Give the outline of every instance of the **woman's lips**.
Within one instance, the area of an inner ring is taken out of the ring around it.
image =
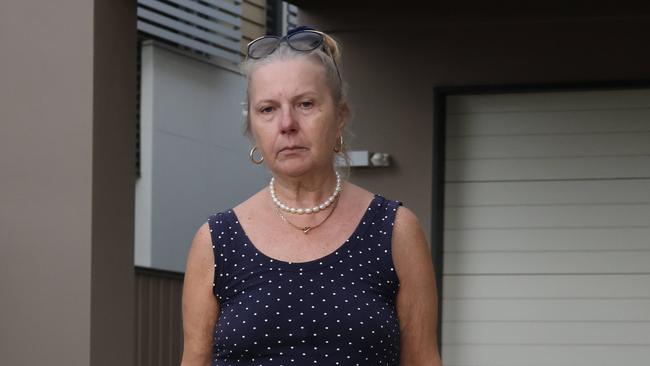
[[[289,154],[301,152],[301,151],[306,150],[306,148],[301,146],[289,146],[291,147],[286,147],[281,149],[279,152],[279,154]]]
[[[303,150],[306,148],[299,146],[292,146],[290,147],[286,147],[281,149],[280,152],[289,151],[294,151]]]

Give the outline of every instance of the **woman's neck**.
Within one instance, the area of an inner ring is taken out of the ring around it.
[[[288,206],[297,207],[312,207],[323,203],[327,198],[331,196],[335,189],[337,181],[336,172],[332,169],[308,176],[296,177],[274,176],[274,188],[278,199]]]

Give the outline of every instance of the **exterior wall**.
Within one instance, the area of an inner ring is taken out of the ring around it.
[[[189,245],[197,229],[212,213],[230,208],[264,187],[268,180],[268,174],[264,166],[254,166],[249,159],[250,142],[243,135],[242,103],[245,95],[245,78],[233,71],[200,61],[148,43],[144,47],[142,57],[142,75],[141,148],[142,174],[137,183],[136,212],[136,265],[184,273]]]
[[[0,62],[0,245],[1,302],[0,353],[5,365],[130,365],[133,360],[133,207],[135,95],[135,42],[135,4],[127,1],[85,1],[68,0],[61,2],[3,1],[0,5],[0,47],[4,50]]]
[[[401,200],[417,214],[426,233],[430,236],[431,220],[433,88],[437,86],[494,84],[545,83],[650,79],[650,51],[641,45],[650,43],[650,18],[642,14],[583,18],[562,17],[493,19],[478,18],[462,20],[462,13],[451,20],[421,17],[411,23],[408,17],[385,13],[371,14],[369,9],[346,10],[346,14],[330,13],[325,9],[310,12],[306,3],[300,14],[300,24],[309,24],[329,32],[342,41],[344,48],[342,69],[350,85],[350,98],[353,114],[350,126],[355,136],[350,143],[352,149],[388,152],[393,156],[395,165],[388,169],[361,169],[352,171],[352,181],[389,197]]]
[[[90,2],[70,0],[63,3],[33,3],[18,1],[2,1],[0,8],[0,46],[4,50],[0,59],[0,168],[2,172],[0,195],[0,264],[2,300],[0,304],[0,352],[4,365],[39,365],[46,359],[52,363],[70,365],[88,365],[90,360],[92,196],[93,42],[93,6]]]

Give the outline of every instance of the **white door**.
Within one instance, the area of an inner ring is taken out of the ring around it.
[[[445,366],[493,365],[498,366],[607,365],[650,366],[650,90],[618,90],[453,96],[448,98],[442,327],[442,352]]]

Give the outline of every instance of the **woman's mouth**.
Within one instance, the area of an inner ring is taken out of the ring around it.
[[[280,152],[284,152],[286,151],[290,152],[295,151],[304,150],[305,148],[301,146],[290,146],[281,149]]]
[[[305,150],[306,150],[306,148],[301,146],[290,146],[282,148],[279,152],[279,154],[288,155],[296,153],[299,153]]]

